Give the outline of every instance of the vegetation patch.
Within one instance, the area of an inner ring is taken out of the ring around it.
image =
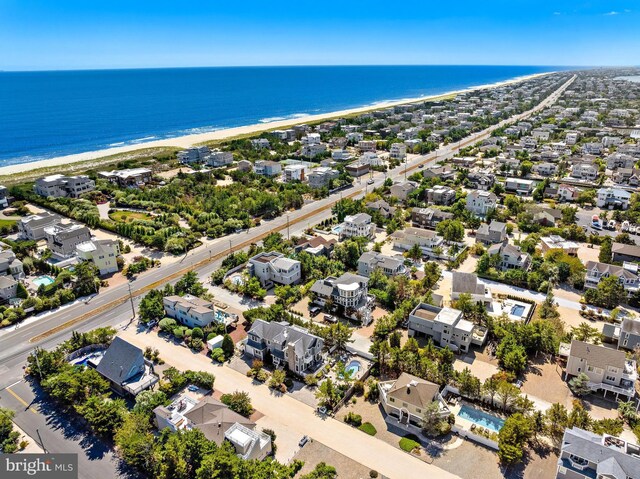
[[[115,221],[120,222],[131,222],[137,220],[148,221],[152,221],[153,218],[150,214],[142,212],[121,210],[118,210],[109,212],[109,218]]]
[[[400,439],[399,444],[401,449],[407,452],[411,452],[421,447],[421,445],[417,437],[417,436],[410,434]]]
[[[376,436],[377,432],[376,428],[370,423],[366,422],[362,424],[357,428],[360,430],[371,436]]]

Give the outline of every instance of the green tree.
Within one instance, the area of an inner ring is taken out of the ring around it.
[[[463,224],[460,221],[452,219],[447,219],[437,224],[436,231],[445,241],[450,242],[460,242],[464,240],[465,233]]]
[[[317,389],[315,396],[319,400],[320,404],[326,407],[332,411],[337,403],[340,396],[339,391],[334,383],[331,379],[332,378],[328,378],[322,382]]]
[[[272,374],[269,380],[269,386],[273,388],[281,388],[284,384],[285,379],[286,381],[286,374],[284,370],[280,369],[275,369]]]
[[[230,394],[223,394],[221,397],[221,401],[226,405],[233,411],[243,416],[248,417],[252,414],[254,410],[248,393],[243,391],[236,391]]]
[[[199,296],[205,293],[206,291],[203,284],[198,280],[198,277],[195,271],[188,271],[175,285],[175,294],[179,295],[190,294],[195,296]]]
[[[99,272],[96,266],[91,261],[82,261],[74,266],[74,275],[76,280],[74,286],[74,294],[79,297],[98,293],[100,288]]]
[[[158,391],[147,390],[141,392],[136,396],[133,411],[137,413],[141,413],[150,415],[155,408],[161,405],[167,405],[168,399],[166,395],[163,391]]]
[[[524,449],[526,444],[531,438],[533,434],[533,425],[531,419],[520,413],[516,413],[508,417],[500,431],[498,443],[499,447],[498,454],[501,462],[506,465],[515,464],[521,462],[524,456]]]
[[[591,392],[589,385],[590,379],[583,371],[569,381],[569,387],[573,393],[575,395],[579,397],[583,396]]]
[[[235,346],[231,337],[228,333],[223,336],[223,340],[221,346],[222,351],[223,350],[224,354],[227,359],[232,357],[235,351]]]
[[[78,412],[86,419],[93,431],[102,436],[112,439],[116,431],[122,424],[127,413],[127,409],[124,400],[120,399],[112,399],[102,396],[90,396],[86,402],[77,408]]]
[[[582,322],[576,327],[571,327],[571,335],[572,339],[579,341],[586,342],[592,342],[596,344],[600,342],[601,334],[599,329],[591,326],[587,322]]]
[[[613,241],[610,236],[605,236],[602,240],[600,244],[599,261],[605,263],[612,263],[612,245]]]
[[[144,471],[150,471],[154,460],[153,454],[154,442],[154,437],[148,416],[134,412],[133,414],[126,415],[122,424],[115,434],[114,441],[118,451],[126,463],[139,470]]]
[[[333,479],[337,478],[337,473],[336,469],[332,466],[328,465],[324,462],[319,462],[316,466],[313,471],[307,474],[303,475],[300,479]]]
[[[591,419],[588,412],[584,407],[581,401],[577,400],[574,400],[572,409],[568,417],[568,427],[571,428],[575,427],[586,430],[589,430],[591,426]]]
[[[13,431],[13,419],[15,416],[15,411],[5,408],[0,408],[0,451],[6,454],[16,452],[18,441],[20,435],[17,431]]]
[[[145,296],[141,301],[139,307],[139,320],[144,323],[147,323],[153,321],[160,321],[165,315],[163,303],[163,295],[161,291],[152,289]]]
[[[481,387],[481,383],[479,379],[473,375],[468,367],[465,367],[462,372],[457,375],[456,381],[461,395],[474,399],[480,397]]]
[[[564,405],[557,403],[553,403],[549,409],[547,410],[545,414],[547,426],[547,431],[549,435],[557,445],[561,441],[564,431],[568,424],[568,413]]]
[[[407,253],[407,257],[417,262],[422,259],[423,253],[421,247],[416,243],[411,247]]]
[[[520,390],[514,385],[506,381],[501,381],[498,385],[496,393],[498,398],[500,401],[503,411],[507,411],[508,408],[515,400],[520,394]]]

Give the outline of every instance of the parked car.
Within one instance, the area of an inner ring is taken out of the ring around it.
[[[305,435],[305,436],[301,437],[303,438],[299,441],[299,447],[303,448],[305,444],[309,441],[309,437]]]
[[[321,307],[317,306],[311,306],[309,309],[310,314],[314,316],[318,314],[322,309]]]
[[[327,314],[325,314],[324,317],[324,321],[331,322],[331,323],[335,323],[337,320],[335,316]]]
[[[371,179],[367,181],[367,184],[370,185],[374,184],[374,180],[372,179]]]
[[[417,167],[421,169],[422,168],[424,168],[424,164],[421,164]]]

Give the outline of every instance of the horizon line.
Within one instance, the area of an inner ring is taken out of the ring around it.
[[[374,67],[515,67],[562,68],[567,70],[574,69],[587,69],[608,68],[613,69],[634,68],[638,68],[638,65],[544,65],[522,64],[420,64],[400,63],[402,64],[318,64],[298,65],[292,64],[270,65],[213,65],[191,66],[155,66],[133,67],[109,67],[87,68],[64,68],[42,69],[0,69],[0,73],[37,73],[70,72],[116,71],[147,70],[196,69],[255,68],[333,68],[338,67],[351,68]]]

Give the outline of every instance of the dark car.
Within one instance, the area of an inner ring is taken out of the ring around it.
[[[309,441],[309,437],[305,435],[306,436],[303,436],[299,443],[299,447],[303,448],[305,444]]]

